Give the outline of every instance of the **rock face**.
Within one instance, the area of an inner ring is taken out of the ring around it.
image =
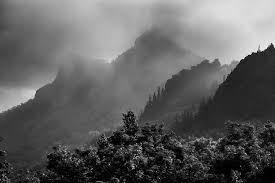
[[[267,49],[261,52],[253,53],[242,60],[235,69],[220,86],[212,100],[207,105],[207,112],[203,115],[199,116],[204,122],[206,126],[221,126],[227,120],[275,120],[275,112],[274,114],[275,106],[275,50],[273,45],[271,44]]]
[[[174,117],[176,113],[181,113],[186,110],[195,112],[198,105],[203,99],[213,95],[218,87],[220,83],[222,83],[224,78],[234,69],[238,62],[234,61],[229,65],[221,65],[217,58],[211,63],[207,60],[202,61],[200,64],[191,67],[191,69],[183,69],[178,73],[168,80],[163,88],[159,88],[157,92],[152,95],[147,103],[143,112],[140,117],[141,121],[167,120],[167,122],[171,122],[168,116]],[[168,119],[164,118],[168,117]]]
[[[200,62],[201,58],[178,46],[166,36],[156,30],[147,32],[139,38],[137,40],[134,46],[120,56],[110,64],[99,62],[101,61],[85,61],[80,58],[73,58],[60,68],[55,80],[51,83],[37,90],[35,98],[4,113],[0,114],[0,134],[5,138],[4,142],[10,158],[11,162],[18,165],[31,164],[42,157],[46,150],[50,148],[53,144],[58,142],[74,144],[88,142],[90,138],[89,132],[97,130],[100,131],[106,128],[111,128],[118,125],[121,117],[121,113],[129,109],[138,110],[142,108],[146,101],[148,95],[159,85],[164,82],[173,74],[178,72],[178,70]]]

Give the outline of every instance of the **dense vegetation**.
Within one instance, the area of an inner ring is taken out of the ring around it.
[[[213,96],[220,83],[224,81],[226,77],[236,66],[239,63],[235,61],[228,65],[222,65],[217,58],[212,62],[208,61],[210,60],[205,60],[189,69],[184,69],[182,70],[171,78],[165,83],[164,87],[159,87],[156,92],[150,95],[146,105],[140,117],[140,121],[148,121],[157,120],[172,121],[169,119],[166,120],[167,116],[172,116],[176,113],[184,111],[197,111],[196,109],[202,98]]]
[[[0,183],[8,183],[10,182],[10,178],[9,180],[8,176],[10,172],[10,166],[8,162],[6,161],[4,157],[6,156],[6,152],[5,151],[0,149]],[[0,141],[2,140],[0,136]]]
[[[238,183],[247,182],[271,182],[275,177],[275,125],[269,122],[261,127],[256,127],[250,124],[244,124],[232,122],[226,123],[226,134],[218,140],[214,140],[210,138],[182,138],[177,136],[173,133],[165,130],[162,125],[140,126],[137,124],[135,116],[132,112],[128,112],[123,119],[124,125],[115,131],[109,136],[102,135],[98,140],[96,146],[89,145],[80,148],[74,149],[64,146],[60,146],[54,147],[53,152],[48,154],[46,170],[39,172],[28,172],[17,182],[66,183],[83,183],[96,182],[101,183],[105,182],[114,183],[124,182],[128,183],[175,183],[188,182],[192,183],[213,182],[234,182]]]

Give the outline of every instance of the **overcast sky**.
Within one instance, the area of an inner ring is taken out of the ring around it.
[[[275,21],[274,1],[269,0],[178,0],[61,0],[0,0],[0,111],[8,108],[32,97],[36,89],[53,79],[56,68],[61,62],[66,61],[67,55],[74,54],[80,55],[86,58],[101,58],[109,61],[133,45],[135,38],[150,27],[158,26],[168,32],[174,40],[186,48],[203,57],[211,59],[218,58],[224,63],[228,63],[234,59],[238,60],[257,49],[259,44],[264,48],[270,43],[275,41]]]

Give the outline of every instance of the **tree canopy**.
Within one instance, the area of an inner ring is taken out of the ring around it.
[[[138,126],[134,113],[129,111],[128,113],[123,115],[123,119],[124,125],[115,131],[109,136],[101,135],[97,142],[96,147],[91,145],[74,149],[64,146],[60,146],[54,147],[52,152],[47,155],[47,171],[40,173],[36,173],[37,181],[44,183],[85,183],[94,182],[101,183],[105,182],[112,183],[167,183],[165,182],[175,183],[188,182],[186,183],[219,182],[270,182],[274,179],[275,165],[275,125],[272,123],[268,123],[261,127],[256,127],[250,124],[245,124],[233,122],[226,123],[226,134],[222,138],[215,140],[208,138],[182,138],[177,136],[172,132],[165,130],[162,125],[154,125]]]

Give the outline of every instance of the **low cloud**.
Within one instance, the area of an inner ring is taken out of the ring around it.
[[[53,79],[58,65],[69,59],[68,55],[76,54],[88,59],[95,58],[100,58],[110,61],[125,50],[133,45],[135,38],[151,27],[157,26],[164,30],[176,41],[184,47],[203,57],[211,59],[218,57],[222,62],[227,63],[234,59],[240,59],[251,52],[256,50],[259,44],[265,47],[275,40],[274,32],[275,28],[275,13],[273,9],[275,3],[271,0],[252,2],[248,0],[241,1],[237,0],[226,1],[214,0],[173,0],[169,1],[159,0],[134,0],[130,1],[122,0],[115,1],[105,0],[60,0],[56,1],[50,0],[1,0],[0,5],[0,89],[22,88],[34,90]]]

